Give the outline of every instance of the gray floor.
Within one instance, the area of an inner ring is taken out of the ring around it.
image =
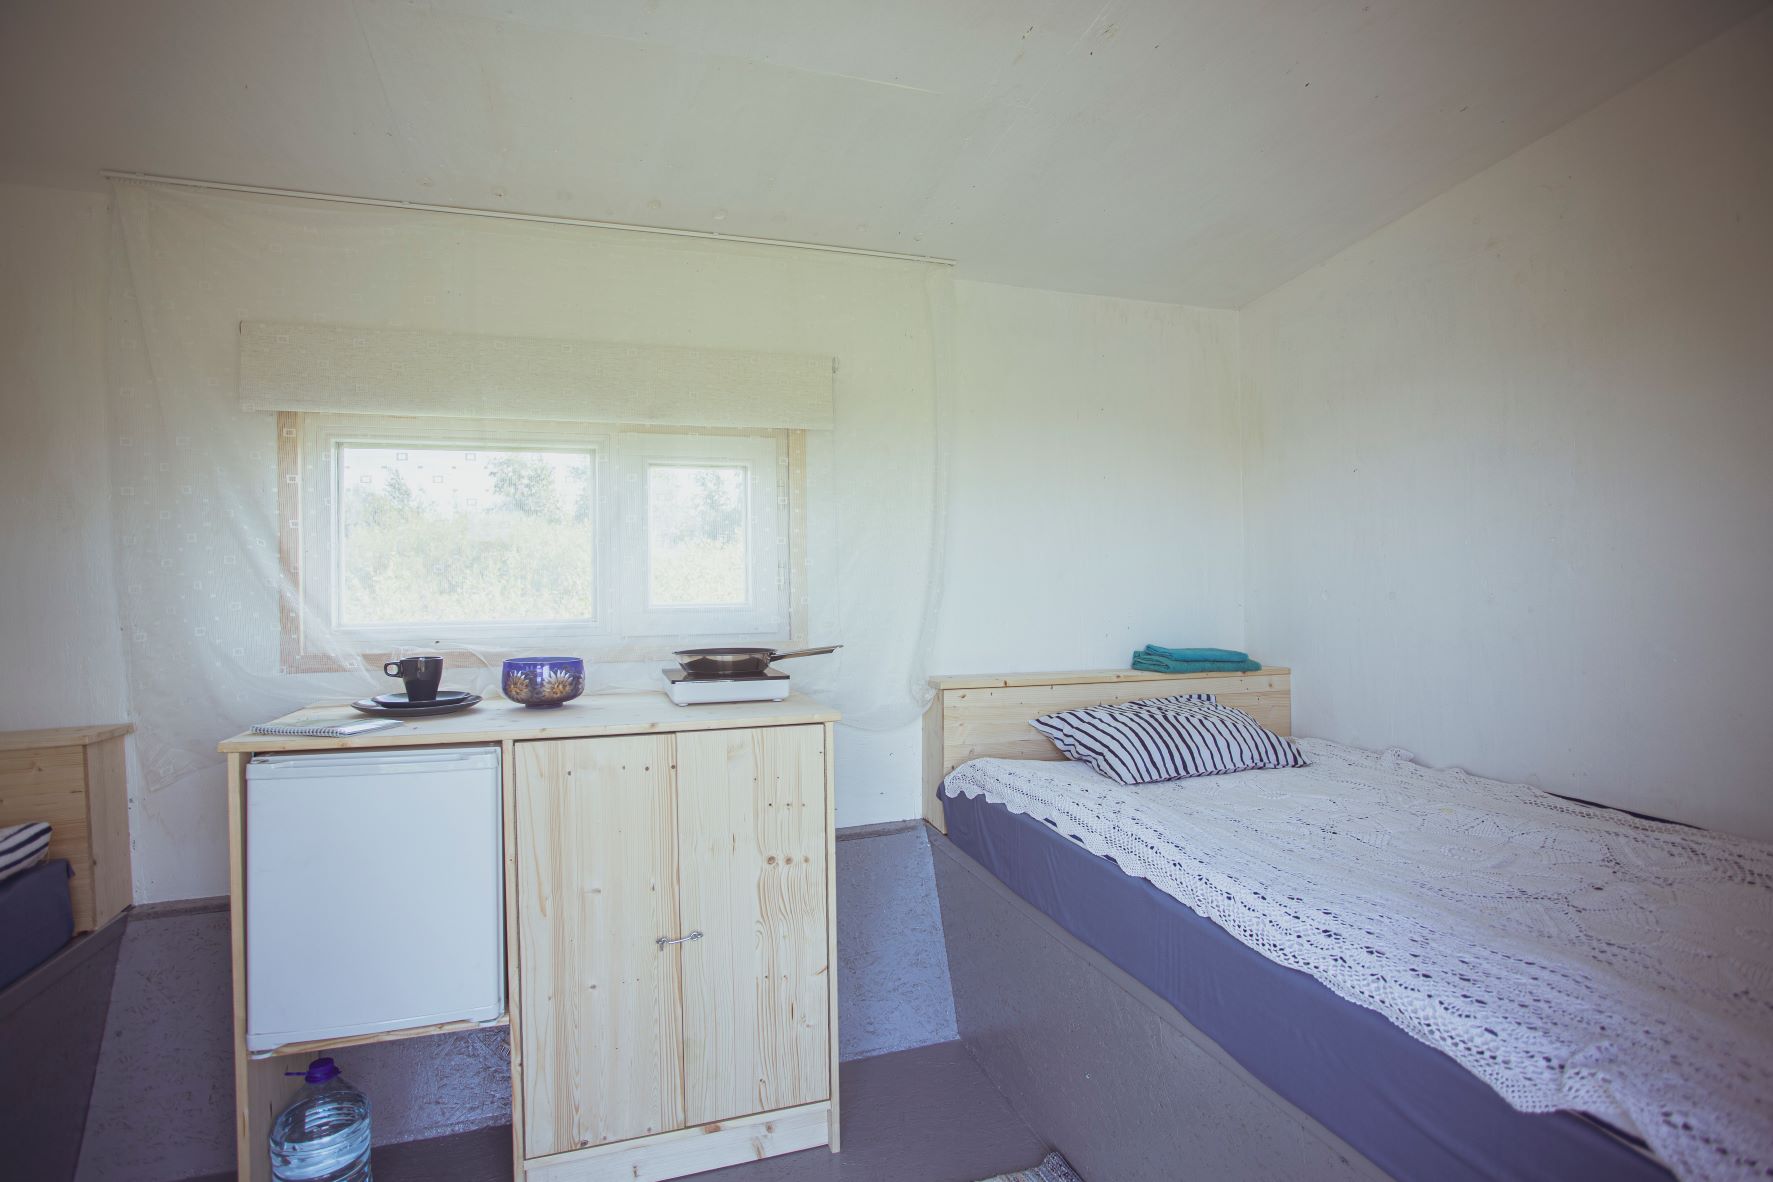
[[[34,1119],[16,1136],[0,1136],[10,1154],[22,1146],[59,1153],[58,1164],[79,1150],[77,1182],[159,1182],[220,1176],[234,1161],[231,992],[226,899],[142,906],[129,913],[107,1019],[102,1001],[95,1021],[104,1034],[96,1068],[58,1073],[54,1101],[32,1076],[16,1082],[40,1104],[56,1108],[72,1135]],[[957,1034],[928,843],[922,822],[840,830],[837,843],[838,955],[842,1058],[857,1059],[952,1040]],[[509,1122],[509,1058],[504,1031],[492,1029],[369,1045],[336,1054],[345,1077],[376,1099],[376,1136],[391,1145]],[[8,1024],[0,1012],[0,1063],[18,1050],[20,1062],[43,1061],[27,1031],[68,1026],[53,1016]],[[60,1055],[80,1041],[65,1029],[39,1039]],[[0,1103],[0,1133],[13,1129],[8,1114],[28,1110]],[[59,1165],[43,1177],[65,1180],[73,1175]],[[178,1065],[174,1078],[164,1074],[167,1062]]]
[[[835,1155],[822,1148],[696,1175],[700,1182],[972,1182],[1038,1163],[1045,1150],[1044,1143],[1019,1119],[958,1041],[846,1062],[841,1067],[844,1149]],[[376,1148],[373,1163],[377,1182],[510,1182],[510,1130],[503,1126],[440,1139]]]
[[[10,1179],[69,1179],[74,1176],[100,1051],[113,975],[127,923],[118,918],[91,935],[79,938],[51,960],[0,992],[0,1111],[0,1174]]]

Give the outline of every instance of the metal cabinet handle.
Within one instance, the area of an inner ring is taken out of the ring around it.
[[[674,938],[662,936],[657,938],[656,943],[661,950],[669,945],[676,945],[703,938],[703,933],[699,930],[693,930],[686,935]]]

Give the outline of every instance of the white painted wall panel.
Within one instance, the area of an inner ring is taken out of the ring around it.
[[[125,721],[128,711],[114,588],[106,404],[101,346],[106,272],[107,202],[98,194],[0,184],[0,579],[0,731]]]
[[[1295,729],[1369,746],[1401,744],[1425,759],[1725,829],[1773,837],[1773,743],[1765,687],[1773,651],[1773,369],[1773,13],[1732,32],[1249,306],[1242,320],[1248,391],[1249,635],[1253,646],[1294,666]]]
[[[0,398],[5,399],[0,432],[0,571],[4,571],[4,607],[0,617],[0,730],[118,721],[124,717],[124,687],[113,590],[104,376],[100,347],[105,276],[106,200],[94,194],[0,184]]]
[[[931,669],[944,672],[1120,667],[1146,641],[1241,645],[1243,604],[1242,509],[1237,403],[1238,334],[1236,313],[961,281],[955,284],[953,374],[940,428],[948,455],[943,591]],[[920,808],[921,725],[886,731],[841,733],[837,754],[840,825],[871,824],[915,816]]]
[[[1239,647],[1243,638],[1242,501],[1236,396],[1238,333],[1235,313],[957,281],[954,402],[943,425],[951,450],[943,604],[933,667],[938,672],[1024,671],[1125,666],[1133,650],[1149,642]]]
[[[339,325],[243,321],[240,326],[240,405],[247,410],[346,412],[479,418],[829,430],[833,426],[833,357],[576,339],[551,339]]]

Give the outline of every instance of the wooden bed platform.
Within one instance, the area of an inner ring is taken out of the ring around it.
[[[974,758],[1059,759],[1064,757],[1028,721],[1051,711],[1191,692],[1211,693],[1280,734],[1291,733],[1290,670],[1269,667],[1249,674],[1158,674],[1127,670],[933,678],[936,695],[924,719],[925,819],[938,831],[930,839],[960,1036],[980,1064],[1025,1120],[1068,1156],[1084,1177],[1130,1182],[1173,1182],[1178,1178],[1209,1178],[1233,1182],[1311,1179],[1315,1182],[1380,1182],[1389,1176],[1310,1116],[1260,1082],[1156,993],[1073,936],[948,841],[938,786],[952,768]]]
[[[1022,899],[941,834],[930,835],[959,1034],[964,1044],[1021,1117],[1064,1154],[1084,1178],[1131,1182],[1213,1179],[1217,1182],[1387,1182],[1390,1176],[1313,1118],[1260,1082],[1159,996]]]

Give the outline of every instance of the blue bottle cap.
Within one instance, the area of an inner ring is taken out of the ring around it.
[[[311,1062],[304,1076],[304,1081],[308,1084],[320,1084],[338,1077],[340,1072],[332,1058],[328,1057],[322,1057]]]

